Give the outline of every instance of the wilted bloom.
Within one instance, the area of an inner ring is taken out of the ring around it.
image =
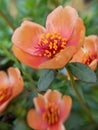
[[[3,110],[4,112],[4,110],[10,101],[19,94],[20,94],[23,89],[23,84],[24,86],[23,80],[20,74],[20,70],[19,72],[18,68],[14,68],[10,67],[8,70],[8,76],[4,71],[0,71],[0,114]]]
[[[87,65],[93,70],[95,70],[98,64],[98,37],[95,35],[91,35],[87,37],[86,36],[85,41],[83,47],[75,54],[71,62],[79,62],[83,63]]]
[[[54,69],[57,68],[61,68],[65,66],[69,61],[80,46],[81,46],[84,39],[85,29],[82,20],[79,18],[77,13],[75,9],[69,6],[67,6],[64,8],[61,6],[59,6],[48,15],[46,22],[46,28],[45,28],[40,25],[30,21],[24,21],[19,28],[16,29],[12,37],[12,41],[14,44],[12,48],[13,51],[15,55],[19,60],[25,64],[35,68],[50,68]]]
[[[38,97],[34,98],[34,101],[33,99],[36,109],[37,110],[31,109],[28,113],[27,120],[30,127],[38,130],[65,130],[65,129],[62,123],[67,119],[70,113],[71,108],[72,104],[72,101],[70,97],[68,96],[63,96],[62,98],[62,94],[56,90],[53,91],[49,90],[45,93],[45,95],[44,96],[40,94],[38,94]]]

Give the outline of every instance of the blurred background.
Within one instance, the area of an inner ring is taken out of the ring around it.
[[[0,130],[31,130],[28,126],[26,122],[26,115],[29,109],[33,107],[32,98],[37,95],[33,88],[32,90],[33,84],[34,81],[36,85],[39,78],[39,77],[42,72],[37,70],[34,70],[20,63],[14,56],[11,49],[12,44],[11,39],[11,37],[15,28],[16,28],[20,25],[23,20],[27,19],[38,23],[45,26],[45,23],[47,15],[55,8],[60,5],[67,6],[65,5],[70,5],[76,9],[78,11],[79,15],[83,20],[86,27],[86,34],[87,36],[91,34],[93,34],[98,35],[98,0],[0,0],[0,70],[4,70],[6,71],[8,67],[12,66],[17,67],[20,69],[22,74],[25,81],[25,89],[22,94],[14,99],[9,105],[5,113],[1,114],[0,117]],[[55,89],[55,88],[62,92],[63,94],[67,94],[71,96],[73,99],[73,106],[72,111],[69,118],[65,123],[66,129],[69,130],[98,130],[97,126],[90,122],[86,114],[78,101],[76,96],[72,89],[71,88],[69,83],[66,78],[62,75],[57,75],[57,76],[54,81],[51,85],[50,88]],[[94,119],[98,122],[98,82],[95,84],[91,84],[81,83],[79,80],[77,83],[79,91],[84,99],[85,99],[93,115]],[[96,70],[97,78],[98,76],[98,70]]]

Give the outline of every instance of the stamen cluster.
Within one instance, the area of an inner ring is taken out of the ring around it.
[[[87,64],[85,65],[89,65],[95,58],[96,60],[96,56],[95,55],[91,55],[87,53],[86,53],[83,59],[82,58],[82,63]]]
[[[12,93],[12,89],[10,88],[0,88],[0,105],[6,101],[11,97]]]
[[[39,49],[41,53],[40,52],[39,56],[46,56],[50,58],[52,58],[59,52],[63,50],[66,46],[66,39],[61,36],[58,32],[54,32],[52,33],[42,34],[38,43]]]
[[[48,103],[46,106],[46,110],[43,114],[43,119],[47,121],[49,125],[52,125],[58,122],[60,113],[60,110],[58,106],[54,103]]]

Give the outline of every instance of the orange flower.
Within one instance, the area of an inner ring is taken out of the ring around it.
[[[18,69],[19,68],[12,68],[11,66],[8,70],[8,76],[4,71],[0,71],[0,113],[3,112],[6,107],[11,100],[19,94],[20,94],[23,89],[23,80]]]
[[[20,27],[16,29],[12,37],[12,41],[14,44],[12,48],[13,51],[15,55],[19,60],[25,64],[30,66],[34,68],[50,68],[54,69],[57,68],[61,68],[65,66],[69,61],[80,46],[81,46],[84,39],[85,29],[82,20],[79,18],[77,13],[75,9],[69,6],[67,6],[64,8],[61,6],[59,6],[52,12],[48,15],[46,22],[46,29],[40,25],[30,21],[24,21]]]
[[[63,96],[62,98],[62,94],[56,90],[53,91],[49,90],[45,93],[45,95],[44,96],[40,94],[38,94],[38,97],[34,98],[34,105],[35,103],[36,110],[32,109],[28,112],[27,120],[30,127],[39,130],[37,129],[42,130],[65,130],[65,129],[62,123],[67,119],[70,113],[71,108],[72,104],[72,101],[70,97],[68,96]]]
[[[86,36],[85,41],[83,47],[79,49],[79,50],[73,57],[71,61],[72,62],[79,62],[83,63],[87,65],[93,70],[95,70],[98,64],[98,37],[94,35],[91,35],[87,37]]]

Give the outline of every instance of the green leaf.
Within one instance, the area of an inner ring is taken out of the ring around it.
[[[77,78],[80,80],[85,81],[83,82],[95,83],[97,79],[96,80],[96,75],[94,71],[90,69],[91,68],[87,66],[87,65],[79,63],[80,62],[72,62],[74,63],[69,63],[67,67],[70,72]]]
[[[54,79],[56,75],[56,70],[52,70],[48,69],[47,70],[43,70],[43,73],[40,77],[38,83],[38,88],[42,91],[46,90],[50,85]]]
[[[12,126],[10,124],[6,123],[0,121],[0,130],[11,130],[12,128]]]
[[[27,129],[27,127],[25,121],[19,120],[18,119],[15,123],[15,125],[14,130],[24,130],[29,130],[29,128]],[[10,129],[9,128],[9,130],[10,130]]]

